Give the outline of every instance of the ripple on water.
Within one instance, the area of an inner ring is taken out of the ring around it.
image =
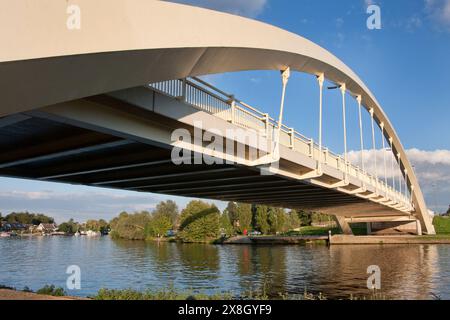
[[[64,287],[67,278],[66,269],[69,265],[80,265],[82,273],[82,290],[69,293],[82,296],[95,294],[100,288],[162,289],[171,286],[181,289],[191,289],[208,293],[253,291],[266,289],[267,293],[275,296],[279,293],[303,294],[305,290],[314,293],[321,292],[329,297],[344,298],[352,295],[366,295],[371,294],[366,287],[368,265],[379,265],[382,273],[382,292],[389,297],[409,299],[429,299],[433,293],[450,300],[450,246],[443,245],[377,246],[333,246],[329,248],[322,246],[224,246],[146,242],[140,241],[116,241],[106,237],[92,239],[84,237],[36,237],[32,238],[10,238],[0,239],[0,284],[12,286],[20,289],[27,286],[35,290],[47,284],[52,284]]]

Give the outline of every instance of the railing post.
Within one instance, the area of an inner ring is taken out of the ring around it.
[[[230,96],[231,116],[231,123],[234,124],[236,123],[236,103],[234,95]]]
[[[188,101],[187,100],[187,83],[186,78],[183,78],[182,81],[182,91],[181,100],[184,102]]]
[[[271,136],[270,131],[270,118],[268,113],[266,113],[264,114],[265,130],[266,134],[266,138],[269,138]]]
[[[289,144],[290,149],[294,149],[295,133],[294,128],[290,128],[289,130],[290,142],[290,146]]]

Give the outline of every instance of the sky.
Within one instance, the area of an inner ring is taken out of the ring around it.
[[[450,203],[450,87],[450,0],[352,0],[342,1],[320,0],[178,0],[173,1],[241,15],[277,26],[303,36],[330,51],[351,68],[366,84],[380,103],[397,132],[416,171],[429,208],[439,212],[446,211]],[[54,216],[59,223],[72,217],[81,222],[90,218],[110,219],[121,211],[152,210],[160,200],[174,199],[182,208],[190,199],[157,195],[16,179],[0,178],[0,211],[4,214],[14,211],[44,212]],[[233,93],[239,99],[275,117],[278,115],[281,86],[280,74],[275,71],[252,71],[208,76],[204,78],[228,93]],[[297,72],[292,74],[287,89],[284,122],[306,136],[317,140],[318,117],[317,84],[314,76]],[[326,90],[324,96],[324,144],[337,153],[343,153],[342,125],[342,116],[340,93],[336,90]],[[356,102],[349,99],[347,108],[348,146],[353,161],[358,162],[359,136]],[[371,4],[379,5],[381,12],[381,30],[368,30],[366,22],[370,15],[366,11]],[[371,141],[369,115],[364,113],[364,138],[367,145]],[[376,143],[381,149],[381,138]],[[224,203],[216,203],[223,209]]]

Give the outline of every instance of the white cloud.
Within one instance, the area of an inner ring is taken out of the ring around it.
[[[425,10],[428,15],[435,23],[438,27],[445,30],[450,31],[450,0],[425,0]]]
[[[441,212],[446,211],[450,202],[450,150],[445,150],[425,151],[414,148],[406,151],[408,158],[413,166],[417,176],[428,205],[432,209]],[[384,177],[384,153],[382,149],[374,151],[370,150],[364,150],[365,168],[370,173],[375,174],[375,159],[377,163],[378,176],[383,179]],[[386,170],[389,183],[391,180],[394,175],[397,185],[400,172],[394,161],[394,171],[391,170],[391,166],[392,152],[386,152],[386,161],[387,165]],[[360,165],[361,161],[360,151],[351,151],[349,154],[349,161],[356,165]]]
[[[268,0],[207,0],[164,0],[167,1],[174,2],[196,6],[239,15],[249,17],[256,17],[262,13],[265,8],[267,4]]]

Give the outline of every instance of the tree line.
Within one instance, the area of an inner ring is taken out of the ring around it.
[[[314,217],[312,213],[301,211],[291,210],[287,211],[282,208],[233,202],[229,202],[223,213],[215,205],[198,200],[194,200],[188,203],[185,208],[180,211],[176,203],[170,200],[159,203],[152,212],[145,211],[133,213],[123,212],[109,222],[112,237],[136,240],[162,238],[175,233],[177,238],[184,242],[210,242],[223,237],[228,237],[257,231],[262,234],[276,234],[286,232],[304,226],[310,225]]]
[[[17,223],[25,225],[27,224],[30,225],[38,225],[41,223],[54,223],[54,219],[44,214],[39,213],[19,212],[13,212],[3,217],[1,213],[0,214],[0,223],[4,222],[5,223]]]

